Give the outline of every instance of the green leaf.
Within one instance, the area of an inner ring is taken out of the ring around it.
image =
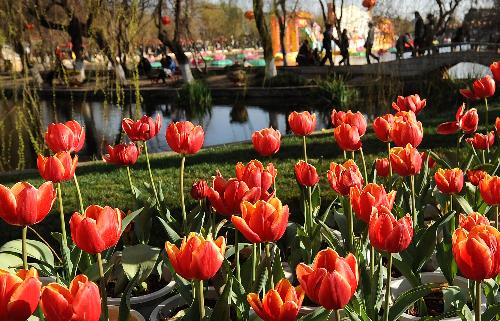
[[[420,320],[423,321],[437,321],[442,320],[448,318],[452,318],[456,316],[458,312],[454,311],[449,311],[447,312],[446,312],[437,316],[432,316],[434,317],[429,316],[421,318]]]
[[[444,305],[444,313],[452,311],[455,315],[456,314],[456,310],[455,308],[467,303],[467,300],[464,293],[462,292],[460,287],[456,286],[448,286],[442,289]]]
[[[84,273],[89,279],[90,280],[94,282],[98,281],[100,279],[98,265],[96,264],[92,264],[88,269],[84,271]],[[103,264],[103,268],[104,274],[108,273],[111,269],[113,267],[114,263],[113,261],[104,261]]]
[[[317,309],[313,312],[308,314],[309,315],[304,316],[297,320],[298,321],[326,321],[330,320],[330,315],[332,312],[332,310],[326,310],[322,307]]]
[[[70,250],[67,245],[67,242],[63,242],[63,238],[61,233],[56,232],[52,232],[51,235],[57,240],[60,245],[62,254],[62,261],[64,269],[66,273],[66,280],[69,284],[69,278],[68,278],[71,274],[73,270],[73,263],[71,259],[71,254]]]
[[[130,300],[132,293],[133,288],[139,283],[139,277],[141,274],[141,270],[140,268],[130,281],[124,291],[121,298],[120,303],[119,314],[118,321],[128,321],[129,319],[131,307],[130,304]]]
[[[452,250],[451,235],[449,231],[445,230],[443,232],[443,241],[438,243],[437,246],[436,256],[439,266],[441,269],[449,284],[453,284],[454,279],[458,271],[456,263],[453,256]]]
[[[482,315],[482,321],[490,321],[497,320],[496,316],[500,315],[500,303],[498,303],[494,305],[490,305]]]
[[[281,260],[279,247],[275,246],[273,247],[274,255],[274,260],[272,268],[272,272],[274,283],[276,283],[280,280],[284,278],[285,278],[285,276]]]
[[[22,258],[18,255],[13,254],[5,252],[4,253],[0,253],[0,269],[7,270],[11,271],[11,272],[15,273],[18,268],[23,264]]]
[[[393,264],[404,277],[409,280],[410,283],[414,286],[415,286],[421,283],[419,277],[412,271],[411,267],[408,263],[403,260],[400,254],[393,254]]]
[[[160,249],[144,244],[140,244],[132,246],[128,246],[123,249],[121,263],[126,276],[131,281],[141,270],[141,272],[138,276],[139,283],[145,280],[150,274],[153,270],[155,266],[158,259],[160,253]]]
[[[256,273],[256,279],[252,287],[252,291],[250,292],[256,293],[260,293],[266,282],[268,278],[268,264],[269,258],[268,258],[264,256],[263,260],[262,260],[261,264],[258,265]]]
[[[122,226],[121,233],[123,233],[130,223],[141,213],[144,208],[143,207],[127,215],[122,221]]]
[[[441,285],[434,283],[430,283],[415,287],[403,293],[395,300],[393,305],[389,310],[389,320],[397,320],[413,303],[427,295],[431,293],[433,289],[439,288]]]
[[[28,258],[31,258],[35,260],[37,264],[30,264],[31,266],[35,266],[42,274],[47,275],[53,275],[54,267],[54,258],[53,254],[48,246],[44,243],[36,240],[27,239],[27,252]],[[5,264],[11,264],[15,263],[15,259],[6,255],[9,254],[17,256],[21,258],[22,256],[22,240],[18,239],[19,240],[13,240],[6,243],[0,247],[0,254],[6,254],[2,257],[8,260]],[[3,261],[1,264],[3,265]],[[21,264],[22,266],[22,259]]]
[[[210,318],[210,321],[215,321],[230,320],[230,310],[232,299],[231,301],[232,293],[233,277],[229,277],[227,282],[225,285],[223,293],[217,301]]]
[[[159,220],[168,236],[170,242],[173,243],[177,244],[181,239],[181,238],[177,232],[171,227],[169,223],[168,223],[162,218],[158,216],[157,217],[158,221]]]
[[[460,195],[455,195],[454,197],[455,199],[459,204],[465,213],[465,214],[469,214],[474,211],[473,209],[464,197]]]

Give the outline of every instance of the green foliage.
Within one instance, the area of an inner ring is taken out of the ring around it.
[[[194,81],[194,82],[183,85],[179,90],[177,94],[176,104],[180,108],[185,110],[187,118],[201,118],[207,114],[211,114],[212,104],[212,97],[211,92],[207,85],[203,82],[199,81]]]
[[[309,84],[309,80],[304,77],[295,73],[290,73],[284,72],[286,73],[280,73],[276,76],[268,79],[266,79],[265,84],[266,87],[288,87],[305,86]]]
[[[317,93],[321,99],[325,101],[332,106],[338,109],[343,109],[349,106],[350,103],[355,100],[358,94],[356,90],[350,87],[348,87],[342,78],[333,76],[335,77],[331,77],[317,81],[318,88]]]

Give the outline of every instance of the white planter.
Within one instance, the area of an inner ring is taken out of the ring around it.
[[[391,281],[391,295],[393,300],[403,293],[409,290],[413,287],[409,281],[405,277],[401,277]],[[447,281],[444,275],[441,272],[438,271],[434,272],[425,272],[420,274],[421,276],[422,284],[435,283],[443,283]],[[454,280],[454,285],[459,287],[464,293],[467,298],[469,295],[468,280],[462,277],[457,276]],[[398,320],[403,321],[411,321],[420,320],[420,317],[416,317],[408,314],[407,313],[403,313]],[[483,313],[486,308],[486,298],[482,293],[482,301],[481,310]],[[454,317],[450,318],[446,318],[441,320],[448,321],[461,321],[460,317]]]

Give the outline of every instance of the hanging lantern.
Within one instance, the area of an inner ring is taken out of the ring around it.
[[[28,30],[33,30],[34,28],[34,24],[32,23],[26,23],[25,25],[25,29]]]
[[[376,4],[376,0],[363,0],[362,5],[369,10],[373,8]]]
[[[169,25],[171,22],[171,20],[169,16],[163,16],[162,15],[161,20],[162,25]]]
[[[254,19],[254,12],[250,10],[246,11],[244,15],[246,19],[250,20]]]

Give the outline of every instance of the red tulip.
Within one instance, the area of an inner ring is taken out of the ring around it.
[[[261,301],[257,293],[251,293],[247,295],[247,301],[258,316],[264,321],[296,321],[304,296],[304,292],[301,287],[302,286],[293,287],[287,279],[282,279],[277,283],[275,287],[266,293]]]
[[[459,225],[462,229],[463,228],[469,232],[473,229],[472,228],[479,224],[490,225],[490,223],[488,219],[484,216],[476,212],[473,212],[466,216],[462,214],[460,214],[459,219]]]
[[[257,187],[249,188],[245,182],[233,178],[226,181],[218,171],[217,175],[213,178],[213,182],[208,197],[211,204],[220,215],[230,216],[234,214],[240,214],[240,205],[242,201],[247,201],[254,203],[260,198],[261,188]]]
[[[350,109],[346,112],[340,111],[337,112],[334,108],[331,115],[333,127],[338,127],[343,124],[347,124],[351,126],[356,128],[360,137],[366,133],[367,126],[367,122],[364,116],[359,112],[353,113]]]
[[[98,321],[101,313],[101,299],[98,286],[88,279],[87,275],[81,274],[72,279],[69,289],[64,286],[57,283],[51,283],[43,288],[41,296],[40,305],[46,321]]]
[[[500,137],[500,117],[497,117],[496,120],[495,125],[498,137],[499,135]]]
[[[0,184],[0,217],[7,223],[11,225],[22,226],[26,226],[36,224],[43,220],[50,211],[54,202],[56,197],[56,193],[53,187],[53,183],[49,181],[41,185],[38,189],[26,182],[18,182],[10,189]]]
[[[359,280],[358,264],[356,259],[353,254],[349,254],[344,258],[340,257],[335,250],[328,248],[318,252],[311,267],[302,263],[297,266],[296,271],[297,278],[307,297],[312,301],[322,306],[326,309],[340,310],[347,305],[356,291]]]
[[[339,126],[343,124],[345,121],[345,114],[347,114],[343,111],[337,111],[334,109],[333,109],[331,114],[331,118],[332,124],[334,128]]]
[[[129,166],[135,164],[138,158],[140,153],[138,149],[134,143],[127,144],[118,144],[114,146],[108,145],[107,148],[108,154],[103,155],[103,160],[108,163],[124,166]]]
[[[348,124],[342,124],[334,129],[334,134],[335,140],[340,148],[345,151],[355,151],[360,149],[362,145],[359,133],[357,128],[353,127]]]
[[[169,16],[162,16],[161,19],[162,25],[169,25],[171,22],[171,20]]]
[[[383,251],[391,253],[398,253],[403,251],[408,247],[412,240],[413,236],[413,232],[412,220],[409,214],[398,220],[393,215],[390,210],[381,205],[380,210],[374,210],[371,216],[369,224],[369,237],[371,245],[379,251]]]
[[[350,190],[350,199],[352,208],[358,218],[364,222],[369,223],[373,208],[379,210],[382,206],[386,207],[390,211],[391,211],[395,200],[396,192],[392,191],[387,194],[383,185],[378,185],[374,183],[368,183],[362,190],[357,186],[352,187]]]
[[[279,131],[272,128],[265,128],[260,130],[253,133],[252,136],[252,142],[255,150],[262,156],[270,156],[279,152],[281,135]]]
[[[388,142],[391,141],[390,133],[394,122],[394,116],[391,114],[387,114],[376,118],[373,123],[373,127],[376,137],[380,140],[384,142]]]
[[[486,150],[492,147],[494,143],[495,137],[495,135],[493,131],[490,132],[485,134],[477,133],[476,132],[472,138],[468,138],[467,137],[466,142],[470,144],[476,149],[482,150]]]
[[[409,116],[408,118],[404,117],[400,117],[396,116],[390,132],[391,139],[396,145],[401,147],[410,144],[415,147],[418,147],[422,141],[423,137],[423,129],[421,121],[417,121],[412,111],[408,112]]]
[[[169,260],[176,273],[185,279],[190,280],[207,280],[213,277],[221,267],[223,261],[226,248],[226,240],[221,236],[215,240],[209,234],[206,239],[201,235],[192,232],[188,236],[183,238],[182,243],[180,248],[170,242],[166,242],[165,247]]]
[[[299,113],[294,111],[290,114],[288,118],[288,122],[292,131],[295,135],[302,136],[308,136],[313,132],[316,127],[316,114],[311,114],[307,111]]]
[[[444,194],[455,194],[460,193],[463,187],[464,179],[462,170],[458,168],[443,170],[445,169],[440,168],[436,172],[434,176],[437,188]]]
[[[330,169],[327,173],[327,177],[331,188],[340,194],[345,196],[349,194],[351,188],[356,186],[359,188],[363,187],[364,182],[363,178],[356,163],[352,160],[348,160],[343,164],[339,164],[332,162],[330,165]]]
[[[135,121],[129,118],[124,118],[122,121],[122,128],[128,136],[130,140],[135,141],[145,141],[149,140],[154,137],[159,133],[161,126],[162,122],[160,114],[157,114],[155,121],[150,117],[146,115],[142,116],[139,120]]]
[[[190,194],[193,199],[197,200],[201,200],[207,198],[210,192],[210,188],[205,180],[198,180],[193,183]]]
[[[319,181],[319,177],[317,173],[316,168],[312,165],[301,160],[296,163],[296,164],[294,168],[295,170],[295,174],[296,178],[300,185],[305,186],[312,186],[316,185]]]
[[[168,144],[173,151],[177,153],[185,155],[188,154],[194,154],[198,152],[201,148],[204,142],[204,132],[202,126],[194,126],[191,122],[187,121],[183,121],[181,122],[172,122],[168,127],[166,133],[166,139]]]
[[[392,103],[392,105],[393,109],[399,112],[404,111],[411,111],[416,114],[418,114],[426,105],[426,99],[421,100],[420,96],[417,94],[413,95],[407,96],[406,97],[400,96],[397,97],[397,101]]]
[[[465,104],[462,104],[458,109],[456,113],[456,121],[452,122],[447,122],[440,124],[437,128],[437,132],[444,135],[453,134],[457,132],[460,128],[464,132],[469,134],[474,132],[477,130],[479,118],[477,112],[475,108],[465,111]]]
[[[236,178],[241,181],[245,182],[249,188],[259,187],[261,191],[260,199],[267,201],[269,199],[274,196],[274,192],[268,192],[273,186],[277,175],[277,171],[273,164],[269,163],[265,169],[263,165],[260,161],[256,160],[252,160],[246,165],[240,162],[236,164]]]
[[[41,283],[39,280],[38,272],[33,268],[29,270],[18,270],[16,274],[11,274],[10,272],[0,269],[0,320],[5,321],[26,321],[35,311],[38,306],[40,297]]]
[[[103,207],[96,205],[91,205],[86,209],[84,214],[74,213],[70,220],[71,237],[77,247],[90,254],[95,254],[100,253],[118,243],[121,233],[123,212],[116,208],[107,207]]]
[[[281,201],[277,198],[271,198],[268,202],[260,200],[253,204],[246,201],[241,202],[241,217],[233,215],[231,220],[236,229],[240,231],[244,235],[246,239],[253,243],[274,242],[280,239],[283,235],[286,229],[288,223],[289,213],[288,206],[282,206]]]
[[[500,205],[500,177],[487,175],[479,182],[479,188],[482,199],[489,205]]]
[[[46,133],[45,134],[45,141],[50,150],[56,153],[63,151],[74,152],[79,152],[83,147],[85,140],[85,130],[76,120],[72,120],[65,123],[53,123],[49,125]]]
[[[490,65],[490,69],[493,75],[494,80],[498,82],[500,82],[500,61],[496,61],[498,62],[495,62]]]
[[[426,152],[422,152],[421,155],[422,160],[422,164],[425,164],[427,161],[428,167],[428,168],[432,169],[433,168],[436,166],[436,162],[435,159]]]
[[[386,158],[382,158],[380,159],[376,159],[375,162],[375,167],[377,175],[378,176],[382,177],[386,177],[389,176],[390,171],[389,164],[389,160]]]
[[[476,186],[478,186],[480,181],[484,178],[485,178],[487,174],[485,171],[481,170],[467,170],[466,174],[469,182],[473,185]]]
[[[376,0],[363,0],[362,5],[369,10],[373,8],[376,4]]]
[[[469,279],[475,280],[480,282],[485,279],[494,278],[500,273],[500,232],[492,226],[482,224],[474,226],[469,232],[464,228],[460,227],[453,233],[452,242],[452,251],[459,270],[463,276]]]
[[[392,168],[395,172],[401,176],[411,176],[420,173],[422,165],[422,158],[420,154],[417,149],[412,146],[413,145],[408,144],[405,148],[401,147],[396,147],[391,149],[390,154],[390,160]]]
[[[63,181],[67,181],[72,179],[75,173],[76,168],[78,161],[78,156],[76,155],[72,158],[70,152],[59,152],[53,156],[44,157],[43,155],[39,154],[37,160],[37,166],[40,174],[45,180],[55,182],[53,183],[58,183]]]
[[[472,99],[481,99],[490,97],[494,95],[495,91],[495,80],[491,76],[487,75],[484,78],[478,79],[474,81],[472,90],[470,89],[461,89],[460,92],[465,98]]]

